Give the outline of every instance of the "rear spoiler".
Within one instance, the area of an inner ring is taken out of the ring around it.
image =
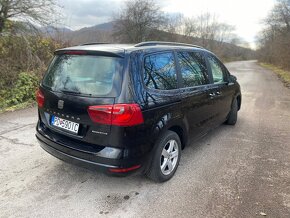
[[[71,49],[73,50],[65,49],[59,49],[61,50],[56,50],[54,53],[54,55],[65,55],[63,54],[72,55],[95,55],[102,56],[115,57],[119,57],[123,58],[124,56],[124,52],[114,52],[104,51],[86,50],[77,50]]]

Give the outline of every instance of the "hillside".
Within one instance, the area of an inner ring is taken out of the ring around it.
[[[69,42],[69,44],[75,45],[87,42],[113,42],[113,40],[111,36],[112,35],[113,27],[113,22],[107,22],[109,23],[105,23],[89,27],[87,27],[77,30],[64,32],[60,31],[56,34],[53,35],[59,37]]]
[[[255,51],[251,50],[251,49],[224,42],[222,43],[215,41],[205,41],[198,38],[184,36],[184,35],[170,33],[165,31],[157,30],[152,30],[147,40],[172,41],[201,45],[207,49],[212,51],[224,60],[228,61],[235,60],[240,60],[251,59],[255,58]],[[74,31],[66,29],[59,29],[52,31],[50,31],[50,35],[60,40],[65,41],[72,45],[76,45],[88,42],[99,42],[120,43],[113,35],[113,30],[114,22],[110,22],[84,28]],[[51,27],[46,29],[51,30]]]

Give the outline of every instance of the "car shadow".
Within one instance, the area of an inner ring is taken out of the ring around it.
[[[55,174],[59,182],[56,181],[56,184],[61,185],[67,185],[67,182],[62,181],[61,177],[65,176],[66,179],[70,180],[70,183],[78,183],[85,184],[91,183],[95,185],[100,184],[107,184],[110,186],[138,186],[145,183],[148,184],[153,183],[143,175],[137,174],[124,177],[120,176],[116,176],[108,175],[98,171],[90,169],[84,168],[64,162],[59,160],[55,160],[54,163],[55,163],[51,168],[51,174]],[[199,150],[206,149],[210,146],[215,146],[216,143],[215,138],[224,135],[225,138],[234,130],[233,126],[222,125],[212,130],[202,137],[197,140],[191,141],[185,148],[182,152],[182,158],[180,164],[181,167],[189,162],[194,161],[194,158],[198,156]]]

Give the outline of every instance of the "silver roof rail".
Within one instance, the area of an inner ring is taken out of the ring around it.
[[[175,42],[171,42],[155,41],[149,41],[147,42],[142,42],[134,45],[134,47],[150,46],[161,45],[166,45],[181,46],[185,46],[199,48],[203,48],[203,47],[191,44],[181,43]]]

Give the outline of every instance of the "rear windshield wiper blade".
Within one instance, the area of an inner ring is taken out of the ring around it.
[[[62,92],[68,94],[81,95],[86,96],[90,96],[93,94],[86,94],[76,91],[61,90],[60,90]]]

